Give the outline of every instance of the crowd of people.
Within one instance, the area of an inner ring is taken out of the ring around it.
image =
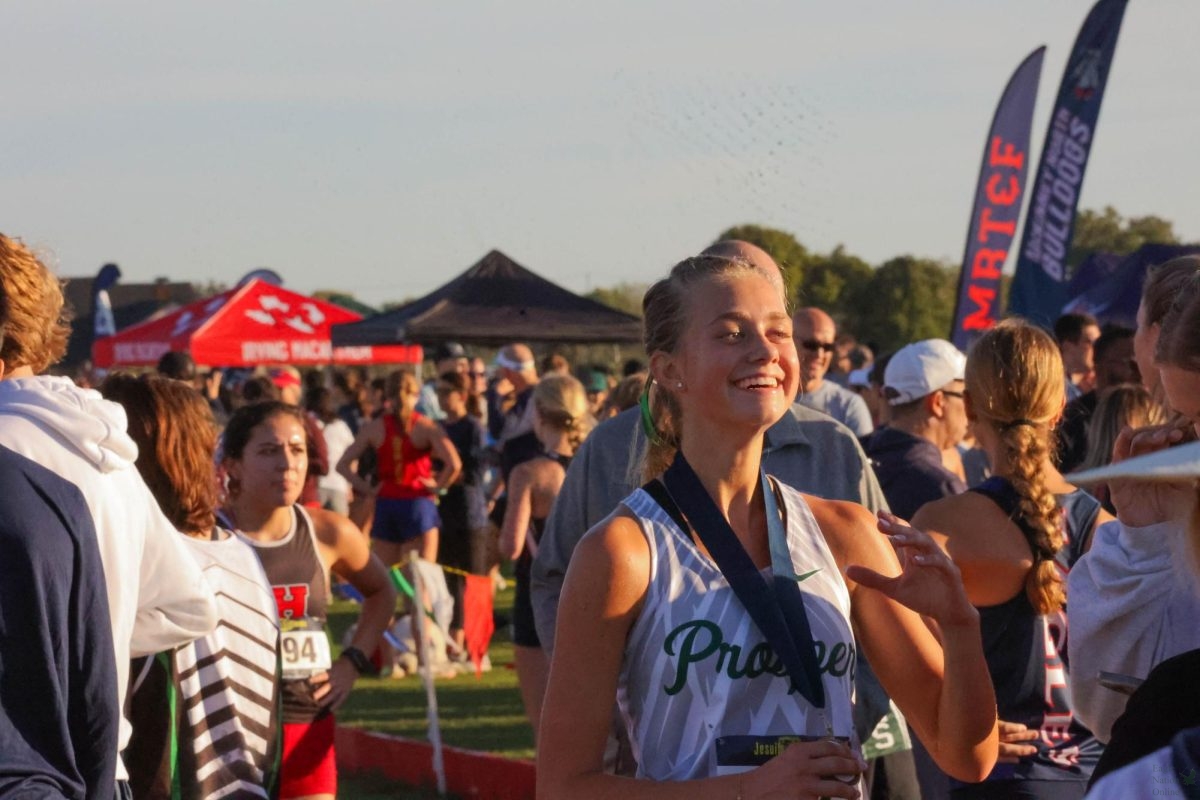
[[[361,674],[434,668],[395,657],[397,614],[425,612],[420,593],[398,608],[393,566],[440,564],[453,605],[441,656],[465,666],[465,578],[484,576],[499,585],[504,561],[516,585],[510,624],[521,699],[535,739],[541,798],[1137,798],[1186,783],[1200,765],[1200,700],[1189,680],[1200,652],[1200,456],[1200,258],[1184,257],[1150,270],[1134,330],[1102,325],[1086,314],[1065,314],[1050,332],[1018,318],[999,322],[963,354],[949,342],[859,343],[819,307],[791,309],[780,269],[766,252],[745,242],[719,241],[652,284],[643,301],[645,361],[624,364],[622,377],[512,342],[489,363],[453,341],[436,346],[425,381],[417,371],[299,370],[285,365],[200,375],[187,353],[168,353],[151,374],[108,374],[95,391],[50,373],[64,350],[68,323],[58,280],[21,241],[0,235],[0,624],[0,797],[336,797],[334,717]],[[330,647],[325,618],[335,593],[360,599],[358,619],[340,648]],[[878,745],[885,726],[901,744]]]

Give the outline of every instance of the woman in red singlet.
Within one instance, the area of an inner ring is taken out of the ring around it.
[[[388,376],[385,392],[393,410],[366,424],[338,463],[337,469],[350,483],[355,492],[376,497],[374,521],[370,532],[374,551],[388,565],[404,560],[410,550],[417,549],[424,561],[436,561],[440,520],[433,497],[442,493],[454,481],[461,469],[461,458],[439,424],[414,411],[421,389],[414,373],[400,369]],[[354,472],[350,466],[369,449],[378,454],[378,484],[374,487]],[[435,456],[442,465],[435,478],[431,461]]]
[[[280,789],[281,800],[332,800],[336,793],[333,713],[346,699],[358,675],[371,666],[365,654],[374,651],[394,611],[396,595],[384,565],[371,554],[356,527],[346,517],[320,509],[307,510],[298,504],[308,465],[303,411],[276,401],[243,407],[233,415],[222,437],[223,463],[227,476],[227,497],[217,519],[255,549],[275,596],[281,632],[283,742]],[[364,600],[354,639],[338,658],[332,660],[325,625],[330,569],[362,593]]]

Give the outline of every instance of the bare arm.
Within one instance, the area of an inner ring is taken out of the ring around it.
[[[530,463],[517,465],[510,476],[508,499],[500,535],[500,550],[503,557],[510,560],[516,560],[523,550],[532,514],[532,500]]]
[[[354,441],[344,452],[336,466],[337,472],[348,481],[356,494],[363,496],[369,495],[375,489],[368,482],[359,476],[353,468],[358,459],[369,450],[378,448],[382,442],[383,434],[383,421],[378,419],[370,422],[362,427]]]
[[[863,769],[846,746],[832,742],[797,743],[759,769],[741,774],[682,782],[657,783],[605,774],[602,759],[627,635],[641,611],[649,579],[649,550],[636,520],[618,513],[608,518],[581,541],[570,563],[559,608],[559,623],[539,738],[537,797],[582,800],[712,800],[783,798],[857,797],[857,788],[820,775],[856,774]]]
[[[418,430],[421,441],[413,442],[421,447],[428,447],[432,450],[432,454],[442,465],[435,479],[436,484],[433,488],[437,490],[444,490],[454,483],[462,469],[462,461],[456,448],[439,424],[430,420],[425,420]]]
[[[336,574],[345,579],[364,595],[364,600],[352,646],[366,653],[373,651],[390,622],[395,609],[396,593],[384,564],[371,552],[359,530],[347,519],[329,511],[310,510],[323,556]],[[323,687],[314,693],[314,698],[324,706],[336,710],[348,696],[358,675],[357,671],[347,659],[340,658],[335,661],[328,674],[328,690]]]
[[[982,648],[978,613],[968,600],[957,567],[929,536],[888,514],[880,516],[877,531],[870,513],[852,504],[810,501],[845,575],[851,592],[853,620],[865,653],[885,689],[906,716],[941,769],[962,781],[977,782],[986,777],[996,762],[998,743],[995,696]],[[888,535],[901,554],[900,560],[880,532]],[[936,625],[937,638],[926,625],[922,613]]]

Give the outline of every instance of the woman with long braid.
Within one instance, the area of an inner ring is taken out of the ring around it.
[[[981,784],[951,781],[953,798],[1080,798],[1102,747],[1073,716],[1066,665],[1065,575],[1087,548],[1102,511],[1097,500],[1066,482],[1053,465],[1051,433],[1065,405],[1062,359],[1054,342],[1043,330],[1022,321],[1009,319],[982,335],[970,352],[965,373],[967,414],[993,466],[993,476],[967,493],[928,503],[915,514],[912,525],[931,532],[960,568],[969,598],[980,612],[985,651],[997,698],[999,718],[1015,728],[1028,728],[1028,743],[1002,751],[1002,761]]]

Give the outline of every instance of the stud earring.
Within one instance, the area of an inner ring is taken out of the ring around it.
[[[676,389],[678,390],[682,390],[683,388],[683,384],[681,381],[677,381],[676,384]]]

